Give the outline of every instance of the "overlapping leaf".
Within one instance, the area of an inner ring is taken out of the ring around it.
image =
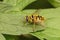
[[[33,2],[33,1],[37,1],[35,0],[4,0],[4,3],[6,3],[13,6],[19,10],[21,10],[29,4]]]
[[[20,11],[24,9],[24,7],[25,7],[32,2],[36,0],[31,0],[33,1],[29,0],[5,0],[2,2],[0,2],[0,12],[4,12],[3,13],[11,11]]]
[[[6,40],[2,34],[0,34],[0,40]]]
[[[5,35],[3,36],[7,39],[5,40],[20,40],[18,36],[14,35]]]
[[[57,37],[53,36],[55,37],[50,36],[51,34],[51,32],[49,36],[47,32],[47,34],[45,33],[38,32],[31,34],[42,40],[46,39],[47,40],[60,40],[60,37]],[[53,33],[52,35],[54,35]]]
[[[56,7],[60,7],[60,0],[49,0],[49,1],[52,5]]]

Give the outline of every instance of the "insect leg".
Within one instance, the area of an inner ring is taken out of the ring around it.
[[[33,25],[33,32],[35,32],[35,22]]]

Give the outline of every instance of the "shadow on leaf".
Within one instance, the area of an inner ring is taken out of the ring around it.
[[[23,10],[28,9],[43,9],[52,8],[56,8],[46,0],[37,0],[33,2],[24,8]]]

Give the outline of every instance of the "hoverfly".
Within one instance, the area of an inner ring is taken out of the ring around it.
[[[31,23],[35,24],[33,25],[39,24],[44,27],[45,26],[44,23],[45,18],[44,17],[39,15],[38,13],[37,15],[38,10],[36,11],[31,15],[30,16],[26,16],[26,22]],[[33,32],[35,28],[36,27],[34,27]]]

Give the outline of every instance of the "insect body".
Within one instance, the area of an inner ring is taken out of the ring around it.
[[[35,12],[36,13],[31,14],[33,15],[27,16],[26,17],[26,22],[31,23],[33,23],[34,24],[33,31],[35,30],[35,25],[38,24],[39,24],[44,27],[45,26],[44,23],[45,18],[44,17],[39,15]]]
[[[36,24],[44,22],[44,17],[42,16],[37,15],[33,14],[30,16],[26,16],[26,21],[31,23]]]

